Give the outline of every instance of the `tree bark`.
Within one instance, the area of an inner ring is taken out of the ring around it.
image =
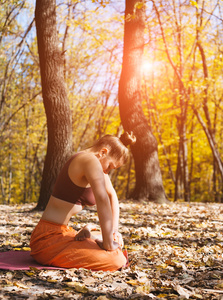
[[[152,133],[142,109],[141,100],[141,69],[144,46],[145,9],[144,1],[132,0],[126,0],[125,20],[124,31],[124,46],[122,70],[119,85],[119,106],[121,119],[124,130],[129,131],[133,131],[137,139],[136,145],[131,146],[131,148],[135,164],[136,183],[134,190],[130,196],[136,200],[147,200],[162,203],[167,201],[162,181],[162,177],[158,157],[157,140]]]
[[[58,40],[56,24],[56,0],[36,0],[36,5],[35,16],[37,35],[38,48],[40,65],[42,90],[43,99],[47,120],[48,138],[47,151],[44,166],[40,194],[37,206],[37,209],[44,209],[47,204],[53,188],[55,181],[62,166],[72,152],[72,117],[69,103],[67,96],[63,74],[63,66],[64,58],[58,46]]]

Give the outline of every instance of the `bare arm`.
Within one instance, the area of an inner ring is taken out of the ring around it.
[[[119,244],[122,248],[124,246],[124,242],[123,241],[122,236],[119,232],[119,203],[117,195],[115,189],[114,189],[109,177],[106,173],[105,175],[106,189],[110,200],[112,212],[113,224],[113,238],[116,242],[117,240]]]
[[[112,214],[113,224],[113,232],[114,232],[118,231],[119,225],[119,204],[117,195],[113,187],[109,177],[106,173],[105,176],[105,181],[107,193],[109,197],[111,205]]]
[[[104,175],[103,170],[100,163],[96,157],[91,156],[90,159],[86,159],[83,163],[84,169],[84,175],[91,186],[96,200],[97,210],[100,224],[102,232],[103,242],[103,248],[106,250],[115,250],[119,245],[113,241],[113,218],[112,209],[108,194],[106,190],[105,178]]]

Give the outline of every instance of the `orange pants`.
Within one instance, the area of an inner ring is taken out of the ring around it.
[[[31,250],[31,256],[39,263],[43,265],[48,265],[66,268],[84,268],[93,270],[114,271],[126,265],[126,258],[120,249],[117,249],[113,251],[107,251],[100,248],[95,240],[88,238],[83,241],[75,241],[74,238],[77,233],[73,228],[66,226],[43,220],[40,220],[33,232],[31,236],[30,244]]]

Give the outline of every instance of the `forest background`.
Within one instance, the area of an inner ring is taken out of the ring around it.
[[[222,0],[174,1],[158,0],[155,7],[153,1],[147,1],[147,12],[142,85],[143,109],[159,145],[159,158],[165,190],[169,200],[184,200],[185,185],[183,180],[186,172],[188,177],[187,191],[192,201],[213,202],[223,202],[223,178],[214,154],[212,142],[219,155],[221,166],[223,123],[223,50],[222,41],[223,33]],[[1,195],[0,203],[6,204],[34,202],[38,199],[47,142],[46,118],[41,93],[41,86],[34,16],[35,1],[2,0],[0,11],[0,126]],[[74,152],[91,145],[96,139],[105,134],[119,134],[122,130],[118,106],[118,86],[122,63],[123,45],[124,1],[68,1],[57,1],[57,23],[61,49],[64,53],[64,76],[73,116],[73,132]],[[127,165],[111,173],[111,178],[120,199],[127,198],[134,185],[134,164],[132,158]],[[190,92],[188,97],[184,98],[178,84],[177,85],[176,67],[184,87]],[[199,51],[194,51],[197,44]]]

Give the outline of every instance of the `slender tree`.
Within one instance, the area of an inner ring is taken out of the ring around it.
[[[204,89],[202,97],[203,98],[202,105],[206,122],[203,119],[198,110],[193,103],[192,108],[194,112],[205,133],[209,143],[214,159],[215,162],[218,167],[222,180],[223,178],[223,165],[220,153],[219,152],[217,144],[215,137],[215,131],[212,125],[210,113],[208,106],[209,93],[208,92],[209,86],[208,81],[209,77],[208,70],[208,66],[205,52],[201,42],[201,39],[200,34],[201,36],[200,27],[201,29],[203,22],[204,24],[203,15],[205,5],[205,1],[203,1],[202,4],[202,8],[201,13],[198,13],[198,9],[196,5],[197,16],[196,31],[196,46],[194,49],[194,56],[198,48],[199,51],[202,63],[204,80]],[[213,13],[212,11],[211,16]]]
[[[58,46],[58,40],[56,22],[56,0],[37,0],[36,3],[35,16],[37,35],[39,58],[40,63],[41,79],[43,100],[47,119],[48,138],[47,151],[44,166],[40,194],[37,206],[37,209],[44,209],[48,201],[57,176],[62,166],[72,151],[72,121],[71,112],[65,86],[63,74],[63,69],[64,57]]]
[[[145,8],[144,1],[132,0],[126,0],[125,20],[124,29],[124,46],[122,70],[119,85],[119,101],[120,115],[123,126],[126,131],[133,131],[137,139],[136,144],[131,148],[135,164],[135,170],[136,182],[134,190],[132,193],[131,197],[138,200],[147,200],[162,203],[167,201],[163,186],[161,172],[158,157],[158,149],[156,139],[152,133],[151,129],[145,116],[142,109],[141,86],[141,73],[142,59],[144,47]]]

